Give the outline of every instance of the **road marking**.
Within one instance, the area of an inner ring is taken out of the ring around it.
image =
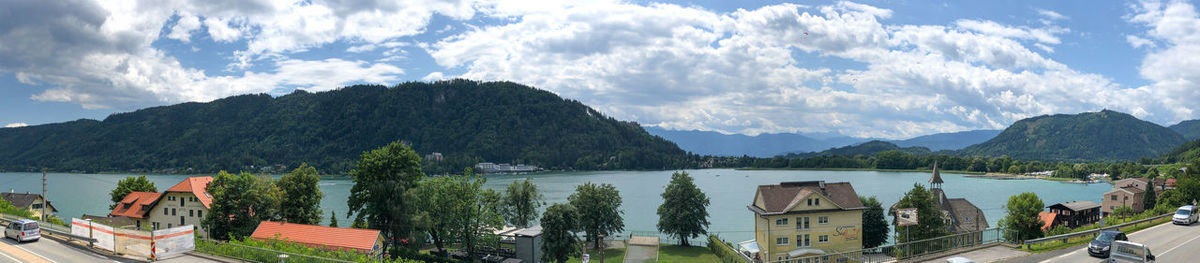
[[[0,242],[0,251],[4,252],[0,254],[7,254],[6,256],[10,255],[21,259],[17,262],[33,262],[37,263],[46,262],[54,262],[42,256],[19,247],[11,245],[6,242]]]
[[[1044,260],[1038,263],[1045,263],[1055,261],[1066,257],[1074,254],[1080,252],[1080,250],[1077,250],[1061,255],[1050,259]],[[1082,249],[1087,249],[1087,247],[1086,247]]]
[[[23,248],[19,246],[12,246],[25,251],[32,254],[37,256],[45,260],[53,263],[57,263],[57,261],[52,260],[47,257],[40,254],[34,252],[30,250]]]
[[[1160,254],[1158,255],[1164,255],[1178,248],[1199,238],[1200,238],[1200,236],[1197,236],[1176,246],[1163,252]]]
[[[15,262],[21,262],[21,261],[11,256],[6,253],[0,253],[0,255],[4,256],[6,258],[13,260]]]

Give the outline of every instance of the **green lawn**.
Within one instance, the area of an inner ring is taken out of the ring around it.
[[[604,263],[618,263],[623,261],[625,252],[624,248],[617,249],[613,248],[604,250]],[[598,251],[588,250],[588,253],[591,254],[591,259],[590,263],[600,262]],[[581,263],[580,259],[576,257],[572,257],[566,262],[571,263]]]
[[[702,246],[695,246],[685,247],[674,245],[664,245],[659,248],[659,262],[694,262],[705,263],[709,262],[716,263],[720,263],[721,261],[709,248]]]

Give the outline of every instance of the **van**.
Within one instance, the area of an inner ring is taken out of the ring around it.
[[[36,220],[22,219],[21,220],[17,220],[11,223],[5,228],[4,233],[5,237],[10,238],[19,242],[30,241],[37,241],[40,237],[40,228]]]
[[[1178,225],[1190,225],[1197,222],[1200,218],[1200,207],[1190,205],[1186,205],[1179,208],[1173,216],[1172,223]]]
[[[1113,247],[1110,258],[1102,262],[1137,262],[1139,263],[1154,262],[1156,257],[1151,253],[1150,248],[1142,244],[1124,241],[1114,241],[1112,245]]]

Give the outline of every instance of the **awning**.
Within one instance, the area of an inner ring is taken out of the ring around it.
[[[820,255],[824,255],[825,253],[824,251],[819,249],[806,248],[803,248],[794,250],[788,252],[788,256],[791,257],[811,256]]]
[[[738,243],[738,245],[739,251],[744,252],[755,254],[760,252],[760,249],[756,241],[757,240],[752,239],[750,240],[745,241]]]

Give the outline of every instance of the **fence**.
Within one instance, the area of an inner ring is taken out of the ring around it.
[[[1071,238],[1087,235],[1095,235],[1102,231],[1111,230],[1118,230],[1125,227],[1135,227],[1139,224],[1146,223],[1165,217],[1174,215],[1174,213],[1169,213],[1161,215],[1125,223],[1112,226],[1099,228],[1090,230],[1047,237],[1037,239],[1027,240],[1022,243],[1027,249],[1031,248],[1033,244],[1043,243],[1046,242],[1060,240],[1063,242],[1067,242]]]
[[[1001,228],[992,228],[980,231],[955,234],[934,238],[853,251],[840,252],[836,251],[828,251],[823,255],[804,257],[789,258],[781,260],[769,261],[771,263],[799,263],[822,262],[868,262],[915,261],[957,250],[995,244],[1004,243],[1003,234],[1005,230]]]
[[[177,255],[185,252],[194,250],[194,226],[183,226],[167,229],[151,231],[117,228],[87,220],[72,218],[70,233],[75,236],[88,237],[93,246],[110,251],[114,254],[133,256],[152,260]]]

